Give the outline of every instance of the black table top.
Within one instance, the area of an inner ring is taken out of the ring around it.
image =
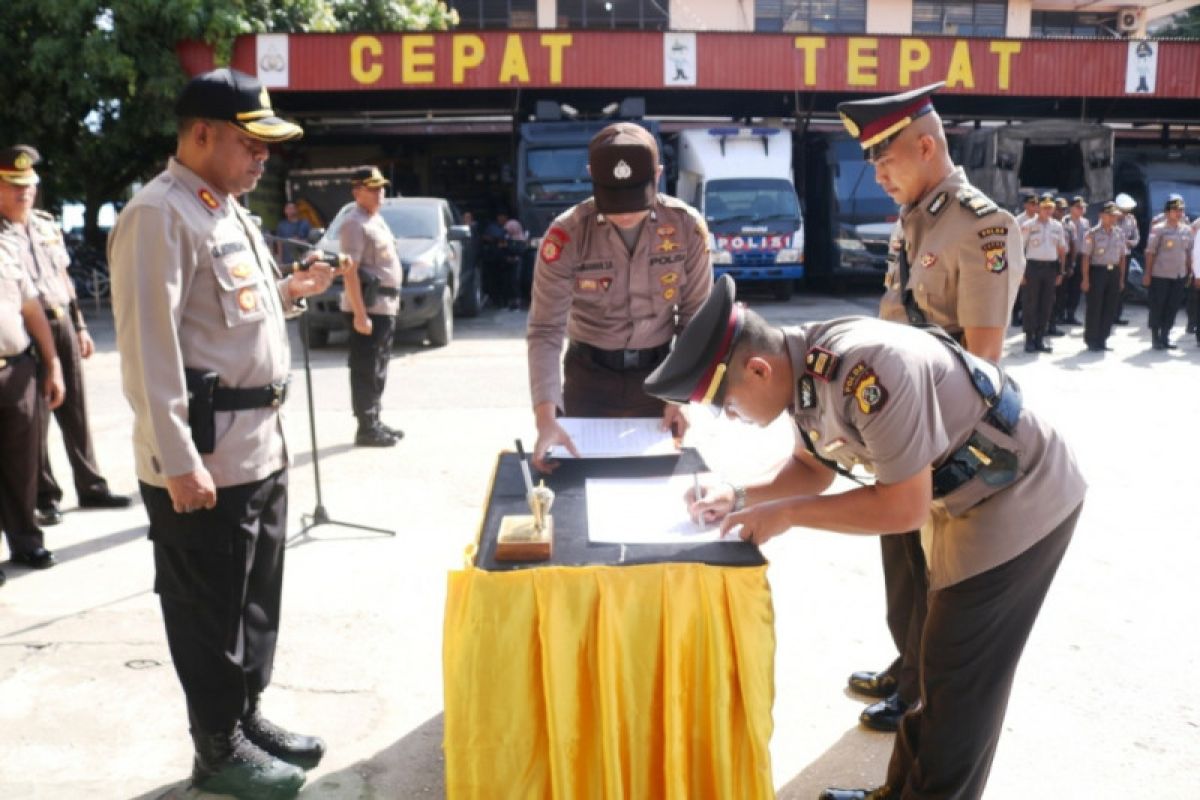
[[[593,543],[588,540],[585,483],[588,478],[651,477],[708,471],[704,461],[694,449],[686,448],[678,455],[609,459],[563,459],[553,473],[543,476],[534,473],[535,485],[541,477],[556,495],[552,511],[555,532],[552,558],[548,561],[526,562],[497,562],[494,557],[500,522],[504,515],[529,513],[519,461],[515,453],[502,453],[498,458],[476,558],[476,566],[485,570],[500,571],[546,566],[624,565],[669,562],[693,562],[721,566],[760,566],[766,563],[757,547],[748,543],[709,542],[683,545]]]

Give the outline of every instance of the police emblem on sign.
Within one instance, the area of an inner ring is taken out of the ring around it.
[[[613,176],[619,180],[626,180],[632,176],[632,168],[622,159],[617,162],[613,169]]]

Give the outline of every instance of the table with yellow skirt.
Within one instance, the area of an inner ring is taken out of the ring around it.
[[[503,515],[529,513],[519,463],[514,453],[501,454],[497,462],[480,531],[463,570],[450,573],[444,624],[445,757],[447,798],[489,800],[546,798],[656,800],[753,799],[774,797],[768,744],[772,731],[774,619],[765,561],[755,546],[741,543],[712,543],[681,546],[589,543],[584,483],[588,477],[646,477],[704,471],[703,461],[687,449],[675,457],[565,460],[545,482],[555,491],[553,559],[544,563],[502,563],[495,560],[495,540]]]

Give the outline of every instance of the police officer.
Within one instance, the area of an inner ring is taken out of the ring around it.
[[[1037,218],[1039,200],[1037,195],[1033,192],[1026,191],[1021,194],[1022,210],[1015,215],[1018,232],[1024,224]],[[1023,324],[1023,308],[1021,295],[1019,291],[1015,300],[1011,317],[1011,323],[1014,327]]]
[[[1052,348],[1043,340],[1052,318],[1056,288],[1062,283],[1067,251],[1067,239],[1062,224],[1052,216],[1057,203],[1051,194],[1045,194],[1040,198],[1038,217],[1021,225],[1021,232],[1025,245],[1026,271],[1022,283],[1022,303],[1024,311],[1025,353],[1051,352]]]
[[[1165,221],[1167,217],[1167,211],[1161,211],[1152,218],[1149,225],[1150,229]],[[1169,193],[1167,200],[1164,204],[1164,208],[1173,201],[1186,204],[1183,197],[1180,193]],[[1179,220],[1181,225],[1191,227],[1192,223],[1187,213],[1185,208]]]
[[[646,391],[673,402],[703,401],[722,409],[728,417],[763,426],[785,411],[791,414],[801,437],[793,457],[772,479],[750,486],[711,485],[688,495],[690,513],[759,545],[796,526],[887,537],[919,527],[929,569],[929,612],[920,649],[921,703],[905,715],[892,752],[885,785],[874,790],[827,789],[820,797],[830,800],[889,800],[902,797],[978,798],[983,792],[1005,716],[1012,681],[1025,643],[1078,519],[1086,487],[1070,449],[1050,425],[1022,405],[1020,390],[996,366],[965,351],[950,336],[867,318],[846,318],[779,330],[735,302],[733,282],[722,276],[711,297],[680,336],[669,358],[646,380]],[[825,495],[835,476],[863,464],[877,477],[873,486]]]
[[[49,408],[58,408],[65,398],[61,366],[36,288],[21,266],[13,240],[0,238],[0,526],[8,542],[11,560],[15,563],[38,569],[50,568],[55,563],[53,555],[44,545],[44,536],[35,518],[38,456],[37,395],[41,395]],[[32,340],[36,344],[44,376],[39,382],[30,344]],[[5,575],[0,571],[0,586],[5,582]]]
[[[70,260],[60,231],[48,213],[33,209],[39,178],[34,168],[41,158],[33,147],[19,145],[0,151],[0,237],[9,237],[14,241],[19,260],[39,292],[62,368],[66,391],[65,401],[53,413],[59,424],[73,473],[80,508],[121,508],[129,505],[129,498],[112,494],[98,469],[88,425],[81,359],[91,357],[94,347],[75,296],[73,283],[67,272]],[[39,523],[43,525],[57,525],[62,519],[59,506],[63,493],[52,473],[48,453],[48,434],[51,411],[44,402],[38,401],[40,439],[37,502]]]
[[[1132,257],[1140,241],[1140,234],[1136,217],[1133,213],[1137,206],[1136,201],[1126,193],[1120,193],[1115,197],[1115,202],[1121,214],[1116,221],[1126,238],[1126,257]],[[1117,307],[1114,318],[1114,324],[1121,325],[1127,325],[1130,321],[1123,316],[1124,300],[1123,292],[1124,282],[1122,281],[1122,293],[1118,296]]]
[[[687,424],[679,408],[644,394],[641,381],[666,357],[673,336],[690,319],[712,289],[708,231],[700,215],[686,203],[656,192],[661,169],[656,139],[642,126],[622,121],[605,127],[589,142],[589,168],[595,195],[563,213],[551,224],[542,241],[535,266],[527,334],[529,375],[537,432],[533,461],[540,470],[549,468],[544,456],[552,445],[562,445],[577,455],[574,443],[555,418],[560,411],[571,417],[615,417],[662,416],[663,424],[681,437]],[[560,356],[565,333],[570,339],[560,380]]]
[[[1087,203],[1082,196],[1074,196],[1069,209],[1069,214],[1063,221],[1064,229],[1067,235],[1069,250],[1067,260],[1067,274],[1062,285],[1062,302],[1059,309],[1059,321],[1063,324],[1076,325],[1080,324],[1076,314],[1081,293],[1080,288],[1082,276],[1081,262],[1084,239],[1091,227],[1090,223],[1086,218]]]
[[[1089,231],[1084,241],[1081,268],[1082,272],[1081,289],[1087,299],[1084,338],[1088,350],[1095,353],[1112,349],[1106,345],[1117,313],[1119,296],[1124,289],[1125,282],[1128,236],[1117,223],[1122,213],[1114,201],[1104,203],[1100,216],[1100,223]]]
[[[1149,325],[1155,350],[1175,349],[1176,345],[1170,341],[1170,332],[1191,279],[1193,238],[1190,227],[1182,222],[1185,208],[1183,198],[1167,200],[1164,208],[1165,220],[1151,229],[1145,249],[1145,270],[1142,285],[1148,288]]]
[[[1198,347],[1200,344],[1200,304],[1200,220],[1196,220],[1191,227],[1194,242],[1192,252],[1192,280],[1191,289],[1189,293],[1187,315],[1188,319],[1187,332],[1195,334]]]
[[[837,108],[848,131],[859,140],[881,186],[901,206],[898,225],[900,241],[896,242],[879,316],[889,320],[937,324],[976,355],[995,362],[1001,359],[1005,331],[1025,265],[1016,219],[969,184],[962,169],[951,162],[941,121],[929,96],[944,84],[938,83],[905,93],[881,98],[843,103]],[[917,658],[925,610],[926,569],[918,535],[882,537],[888,628],[901,655],[883,672],[855,672],[848,681],[854,691],[882,699],[863,710],[859,721],[875,730],[896,731],[904,712],[918,699]]]
[[[380,421],[381,399],[386,383],[400,301],[400,292],[403,276],[394,236],[380,212],[389,182],[376,167],[362,167],[352,175],[352,192],[356,206],[343,222],[339,238],[341,253],[351,259],[358,269],[346,274],[340,309],[348,314],[350,325],[349,367],[352,408],[358,422],[355,444],[359,446],[378,447],[394,446],[403,436],[403,431],[386,425]]]
[[[292,797],[325,752],[322,740],[288,732],[263,718],[258,700],[270,681],[278,632],[287,513],[287,448],[281,414],[287,392],[290,358],[285,320],[299,298],[328,289],[334,273],[321,263],[281,279],[260,232],[236,197],[252,190],[263,173],[269,145],[302,136],[301,128],[276,116],[268,94],[256,79],[227,68],[196,76],[182,90],[175,109],[178,120],[177,150],[166,169],[139,191],[120,214],[109,240],[114,312],[124,391],[134,411],[135,462],[154,546],[155,581],[173,661],[186,698],[195,752],[192,777],[197,789],[244,798]]]

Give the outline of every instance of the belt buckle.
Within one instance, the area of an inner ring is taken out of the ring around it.
[[[627,350],[622,350],[622,366],[624,370],[630,370],[637,369],[639,365],[639,358],[640,352],[637,350]]]
[[[277,408],[284,402],[286,394],[287,384],[278,382],[270,384],[269,388],[271,392],[271,402],[270,404],[272,408]]]
[[[1107,271],[1113,271],[1115,266],[1116,265],[1111,264],[1107,264],[1106,267]]]
[[[1,369],[5,368],[8,364],[9,363],[9,359],[5,358],[0,358],[0,369]]]

